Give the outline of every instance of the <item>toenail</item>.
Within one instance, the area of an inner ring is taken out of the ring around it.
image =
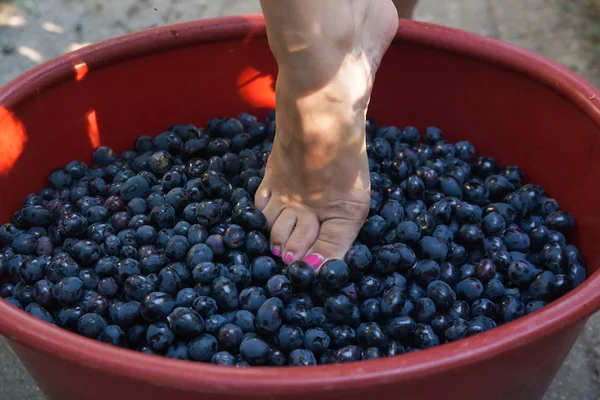
[[[316,269],[318,269],[322,263],[323,263],[324,259],[321,255],[314,253],[312,253],[304,258],[303,260],[313,267],[311,268]]]
[[[293,261],[294,257],[293,253],[289,252],[287,252],[284,257],[284,259],[283,259],[285,263],[291,263]]]
[[[281,250],[280,246],[274,246],[271,251],[273,255],[277,256],[277,257],[281,256]]]

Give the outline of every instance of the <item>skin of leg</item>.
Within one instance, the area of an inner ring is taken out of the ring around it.
[[[397,13],[391,0],[262,0],[270,47],[278,63],[279,71],[276,84],[277,132],[263,181],[255,197],[256,206],[266,215],[271,232],[272,252],[287,263],[303,258],[316,269],[327,259],[342,257],[355,239],[368,213],[370,193],[370,180],[366,153],[365,132],[366,111],[377,68],[397,29]]]

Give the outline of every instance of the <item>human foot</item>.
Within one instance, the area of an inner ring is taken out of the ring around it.
[[[285,51],[276,43],[270,44],[279,64],[279,74],[276,87],[277,101],[277,133],[262,183],[256,194],[255,204],[266,216],[271,232],[271,246],[273,254],[282,257],[286,264],[302,258],[316,269],[328,258],[342,258],[355,239],[368,213],[370,197],[370,179],[366,152],[365,133],[366,112],[377,68],[397,29],[397,14],[391,1],[367,0],[337,2],[350,7],[345,9],[338,4],[335,24],[352,27],[352,31],[337,40],[324,34],[319,45],[310,46],[310,40],[299,44],[300,53]]]

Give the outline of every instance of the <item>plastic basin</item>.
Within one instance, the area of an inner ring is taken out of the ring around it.
[[[582,286],[539,312],[480,335],[437,348],[392,358],[335,366],[237,369],[151,356],[111,347],[44,324],[0,300],[0,330],[49,399],[207,399],[260,398],[283,399],[363,399],[367,398],[427,400],[436,398],[540,400],[588,318],[600,306],[600,275],[596,270],[600,257],[599,227],[600,181],[600,93],[579,77],[560,66],[528,51],[466,32],[415,22],[402,22],[396,39],[382,62],[369,112],[379,123],[424,127],[432,124],[443,128],[450,140],[471,139],[481,154],[495,156],[501,163],[522,165],[528,179],[542,185],[579,221],[574,239],[586,256],[591,277]],[[277,67],[270,53],[261,16],[248,16],[208,20],[154,29],[103,42],[61,57],[32,70],[0,90],[0,221],[8,221],[26,194],[41,189],[50,170],[77,158],[90,162],[92,148],[104,143],[120,151],[130,147],[134,138],[142,134],[158,135],[173,123],[204,124],[209,118],[249,111],[261,115],[274,106],[273,82]]]

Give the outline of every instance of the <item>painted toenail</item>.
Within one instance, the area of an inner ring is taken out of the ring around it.
[[[281,255],[281,250],[280,246],[274,246],[271,251],[274,256],[280,257]]]
[[[314,253],[312,253],[304,258],[303,260],[313,267],[312,268],[316,270],[320,267],[324,260],[324,259],[321,255]]]
[[[283,259],[285,263],[290,263],[292,262],[294,258],[293,253],[289,252],[287,252],[284,257],[284,259]]]

